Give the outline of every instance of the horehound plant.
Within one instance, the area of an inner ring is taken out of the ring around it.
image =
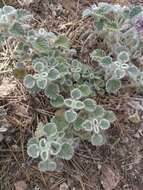
[[[105,76],[107,80],[106,86],[106,90],[110,93],[115,92],[121,87],[121,79],[126,77],[130,78],[134,85],[141,91],[143,90],[143,75],[142,71],[133,64],[132,60],[142,56],[143,38],[143,7],[139,5],[122,6],[118,4],[111,4],[102,2],[98,4],[98,6],[94,4],[83,12],[83,18],[92,17],[94,26],[94,30],[93,32],[96,37],[103,41],[107,48],[108,54],[103,51],[103,49],[98,48],[94,50],[91,54],[91,59],[98,62],[105,72]]]
[[[6,40],[17,41],[17,47],[15,53],[15,59],[19,64],[22,63],[27,67],[31,63],[33,71],[25,76],[23,82],[27,89],[34,95],[38,93],[43,93],[51,108],[54,108],[54,116],[48,116],[49,123],[39,123],[33,137],[27,142],[27,152],[29,156],[39,161],[38,167],[42,171],[52,171],[60,169],[62,160],[71,160],[78,143],[82,140],[89,141],[92,145],[99,146],[106,142],[105,130],[109,129],[112,124],[116,119],[115,114],[110,110],[105,110],[103,106],[96,103],[96,94],[102,92],[113,93],[119,90],[121,86],[121,79],[128,75],[141,87],[142,81],[142,72],[130,62],[132,58],[140,53],[141,49],[141,45],[142,19],[140,15],[142,14],[142,7],[138,6],[132,7],[122,7],[118,5],[112,5],[105,3],[100,3],[99,6],[95,6],[90,8],[84,12],[84,16],[93,16],[96,28],[96,35],[103,39],[111,52],[106,52],[99,48],[95,50],[91,53],[92,60],[100,63],[95,68],[81,63],[78,59],[73,59],[70,55],[70,49],[69,40],[63,35],[57,35],[42,28],[38,29],[33,29],[32,25],[28,24],[32,16],[28,11],[20,9],[16,9],[10,6],[5,6],[0,9],[0,25],[1,29],[0,38],[1,43],[4,44]],[[114,20],[108,19],[111,12]],[[124,13],[128,17],[125,19]]]

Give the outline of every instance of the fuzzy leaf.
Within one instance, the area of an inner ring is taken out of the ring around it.
[[[69,99],[65,99],[64,102],[65,106],[69,107],[70,108],[74,107],[73,106],[73,101],[70,97]]]
[[[90,8],[88,8],[84,10],[82,14],[83,19],[84,18],[92,15],[92,12]]]
[[[77,81],[81,78],[81,76],[79,72],[74,72],[73,74],[73,78],[76,82]]]
[[[38,165],[39,170],[44,172],[49,171],[55,171],[57,166],[56,162],[55,162],[51,160],[47,160],[45,161],[40,161]]]
[[[42,149],[44,150],[41,150],[40,155],[41,159],[44,161],[48,160],[49,156],[48,148],[46,151],[46,149]]]
[[[48,73],[48,79],[51,81],[57,80],[59,78],[60,74],[58,70],[54,68],[51,68]]]
[[[71,97],[74,99],[80,99],[82,95],[81,91],[79,90],[81,89],[76,88],[72,90],[71,93]]]
[[[50,151],[52,155],[57,155],[61,150],[61,144],[57,143],[59,142],[53,141],[51,144],[51,146]]]
[[[96,146],[100,146],[104,144],[104,140],[105,141],[103,136],[100,134],[93,134],[91,138],[91,141],[92,145]]]
[[[85,108],[85,107],[84,103],[78,100],[74,100],[73,103],[73,107],[71,108],[75,109],[80,110],[84,108]]]
[[[85,120],[81,117],[80,118],[79,116],[73,124],[74,129],[77,131],[81,130],[82,128],[82,124],[84,121]]]
[[[38,138],[34,137],[33,137],[29,139],[27,145],[28,146],[32,145],[33,144],[37,144],[38,146],[39,142]]]
[[[42,53],[47,53],[48,51],[48,46],[49,48],[48,43],[44,38],[40,37],[38,38],[34,41],[32,43],[33,48],[34,48],[38,51]]]
[[[84,84],[79,87],[79,88],[81,92],[83,97],[86,97],[90,95],[91,94],[91,90],[89,86],[85,84]]]
[[[127,74],[126,73],[125,69],[120,68],[116,68],[114,72],[114,76],[115,78],[120,79],[125,78],[123,77]]]
[[[101,119],[99,123],[99,127],[104,130],[105,130],[109,128],[110,128],[110,124],[109,120],[105,119]]]
[[[104,116],[104,118],[108,120],[108,121],[112,123],[115,122],[117,118],[116,117],[115,113],[112,111],[105,111]]]
[[[59,95],[55,98],[57,99],[52,99],[51,98],[50,103],[53,107],[58,108],[62,107],[64,104],[64,99],[62,95]]]
[[[40,139],[39,143],[39,147],[42,149],[48,148],[47,147],[47,140],[45,138],[41,138],[43,139]]]
[[[115,78],[112,78],[108,80],[106,84],[106,89],[108,93],[116,92],[120,89],[121,85],[121,81],[120,80]]]
[[[52,137],[56,135],[57,133],[57,127],[55,123],[46,123],[48,124],[44,125],[44,131],[47,137]]]
[[[52,117],[52,122],[54,122],[56,124],[58,132],[63,132],[67,129],[69,124],[68,123],[65,119],[64,115],[56,115],[53,119]]]
[[[91,132],[93,128],[91,127],[93,127],[92,123],[93,122],[89,120],[85,120],[82,124],[82,128],[86,131],[87,131]]]
[[[14,7],[10,6],[4,6],[3,8],[3,12],[5,15],[9,15],[14,14],[16,13],[16,9]]]
[[[85,108],[84,109],[89,112],[94,112],[96,108],[96,104],[95,100],[88,98],[85,100],[84,101]]]
[[[104,108],[102,107],[103,106],[97,105],[95,110],[93,114],[95,118],[102,118],[104,115]]]
[[[16,12],[16,19],[20,21],[24,21],[28,19],[32,18],[32,14],[28,11],[23,9],[18,9]]]
[[[40,151],[39,150],[39,146],[36,144],[30,144],[27,149],[27,152],[30,157],[34,158],[38,158],[39,156]]]
[[[25,88],[32,89],[35,85],[35,81],[32,75],[29,74],[25,76],[24,79],[24,85],[27,87]]]
[[[102,58],[100,63],[102,64],[100,65],[107,66],[108,66],[112,64],[112,58],[110,56],[106,56]]]
[[[40,72],[39,73],[44,71],[45,69],[44,63],[39,61],[35,62],[35,61],[32,62],[33,68],[36,72]]]
[[[132,18],[142,12],[142,7],[138,5],[134,6],[131,8],[130,14],[131,19]]]
[[[45,89],[47,85],[47,79],[43,78],[40,78],[36,80],[37,87],[41,89]]]
[[[61,150],[58,156],[63,159],[68,160],[72,159],[74,152],[73,146],[72,145],[68,143],[63,143],[65,144],[62,144]]]
[[[128,52],[124,51],[123,51],[119,53],[117,57],[118,61],[120,61],[124,63],[129,61],[129,56]]]
[[[59,90],[60,92],[59,87],[57,84],[51,83],[50,84],[49,83],[45,89],[45,94],[48,98],[52,99],[56,99],[59,94]]]
[[[68,123],[73,123],[77,118],[77,114],[74,110],[70,109],[71,110],[67,110],[65,113],[65,118]]]

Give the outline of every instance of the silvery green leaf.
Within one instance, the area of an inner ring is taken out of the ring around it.
[[[81,92],[83,97],[86,97],[90,95],[91,93],[91,89],[88,85],[84,84],[82,85],[80,85],[79,88]]]
[[[35,61],[31,64],[33,64],[33,68],[36,72],[40,72],[39,73],[44,71],[45,69],[44,63],[40,61]]]
[[[100,146],[104,144],[105,141],[103,136],[100,134],[93,134],[91,138],[91,141],[92,145],[96,146]]]
[[[40,78],[36,80],[36,85],[37,83],[38,88],[43,89],[45,89],[47,85],[47,79],[43,78]]]
[[[121,87],[121,81],[120,80],[115,78],[112,78],[108,80],[106,84],[106,89],[108,93],[110,93],[117,92]]]
[[[104,109],[101,105],[97,105],[95,110],[94,113],[93,113],[95,118],[102,118],[104,115]]]
[[[115,113],[112,111],[105,111],[104,114],[104,118],[108,120],[108,121],[112,123],[115,122],[117,118],[116,117]]]
[[[70,109],[71,110],[67,110],[65,113],[65,118],[68,123],[73,123],[77,118],[77,114],[74,110]]]
[[[51,98],[50,103],[53,107],[58,108],[62,107],[64,104],[64,99],[62,95],[59,95],[55,98],[57,99],[52,99]]]
[[[45,91],[44,91],[46,96],[51,99],[56,99],[56,98],[59,94],[60,90],[58,85],[54,83],[50,83],[50,85],[49,83],[45,89]]]
[[[83,102],[78,100],[73,100],[73,104],[72,105],[73,107],[71,108],[75,109],[80,110],[84,108],[85,106]]]
[[[140,73],[139,69],[135,66],[130,66],[127,71],[129,75],[133,80],[137,80],[137,78],[140,74]]]
[[[39,156],[40,151],[39,150],[39,146],[36,144],[30,144],[27,149],[27,152],[30,157],[34,158],[38,158]]]
[[[92,12],[90,8],[88,8],[84,10],[82,14],[83,19],[84,18],[92,15]]]
[[[52,122],[54,122],[55,123],[57,127],[57,131],[59,132],[63,132],[67,129],[69,125],[67,121],[65,119],[64,114],[62,115],[56,115],[56,116],[52,118]]]
[[[109,127],[110,129],[110,124],[109,120],[102,118],[104,119],[101,119],[99,123],[99,127],[104,130],[108,129]]]
[[[110,56],[106,56],[102,58],[100,62],[102,66],[110,66],[112,63],[112,58]]]
[[[43,149],[42,151],[41,149],[40,156],[43,161],[44,161],[48,160],[49,156],[49,153],[48,149]]]
[[[97,125],[93,125],[93,131],[95,134],[99,134],[100,130],[99,131],[99,126]]]
[[[4,6],[3,8],[3,12],[5,15],[9,15],[14,14],[16,13],[16,9],[14,7],[10,6]]]
[[[60,74],[58,70],[54,68],[51,68],[48,72],[48,79],[51,81],[57,80],[59,78]]]
[[[9,20],[7,15],[1,15],[0,18],[0,24],[5,25],[9,23]]]
[[[124,69],[120,68],[116,68],[114,72],[114,77],[118,79],[121,79],[125,77],[126,73],[126,71]]]
[[[55,141],[53,141],[52,143],[51,141],[51,146],[50,151],[52,155],[57,155],[61,150],[61,144]]]
[[[33,48],[40,52],[41,53],[47,53],[48,51],[49,45],[48,47],[48,42],[42,37],[38,37],[37,39],[32,42],[32,44]]]
[[[119,53],[117,57],[118,61],[120,61],[124,63],[129,61],[129,56],[128,52],[124,51],[123,51]]]
[[[69,107],[70,108],[74,107],[73,106],[73,100],[70,98],[66,99],[64,101],[65,106]]]
[[[72,159],[72,158],[74,154],[74,149],[72,145],[68,143],[63,143],[61,147],[61,150],[59,154],[58,155],[59,157],[63,159],[68,160]]]
[[[67,37],[63,35],[59,35],[57,38],[56,42],[55,40],[55,44],[57,47],[61,47],[67,49],[69,48],[69,41]]]
[[[57,166],[56,162],[55,162],[52,160],[48,160],[44,161],[40,161],[38,164],[38,167],[40,171],[44,172],[49,171],[55,171]]]
[[[24,85],[27,87],[25,88],[32,89],[35,85],[35,80],[32,75],[29,74],[25,76],[24,79]]]
[[[30,146],[32,144],[37,144],[38,146],[39,142],[38,138],[34,137],[33,137],[29,139],[27,145],[28,146]]]
[[[55,123],[48,123],[44,125],[44,131],[46,136],[48,137],[52,137],[56,135],[57,133],[57,127]]]
[[[81,78],[81,76],[79,72],[74,72],[73,74],[73,78],[76,82],[77,81]]]
[[[89,112],[94,112],[96,108],[96,101],[92,99],[88,98],[84,100],[84,105],[85,105],[84,109]]]
[[[9,30],[10,33],[16,37],[22,36],[26,33],[25,32],[23,28],[20,23],[16,22],[11,26],[11,28]]]
[[[81,130],[82,128],[82,124],[84,121],[85,120],[81,117],[80,118],[79,116],[73,124],[74,129],[77,131]]]
[[[80,99],[82,97],[82,93],[81,93],[80,89],[76,88],[72,90],[71,93],[71,98],[76,99]]]
[[[87,119],[88,120],[85,120],[82,124],[82,128],[86,131],[87,131],[91,132],[93,129],[92,121],[91,121]]]
[[[39,148],[42,149],[46,149],[48,147],[48,143],[46,139],[45,138],[41,138],[39,141]]]

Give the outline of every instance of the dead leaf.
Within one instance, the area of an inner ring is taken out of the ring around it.
[[[101,179],[100,177],[101,183],[102,185],[105,190],[112,190],[117,186],[120,181],[120,177],[119,172],[118,170],[113,168],[109,165],[104,165],[103,167],[102,165],[101,174]]]
[[[27,183],[26,185],[25,181],[19,181],[14,184],[15,188],[15,190],[26,190],[27,188]]]
[[[128,118],[130,122],[136,124],[140,123],[141,120],[139,114],[137,112],[134,114],[129,116],[129,118]]]

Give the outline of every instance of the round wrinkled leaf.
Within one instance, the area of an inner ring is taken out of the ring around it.
[[[115,78],[112,78],[108,80],[106,84],[106,89],[108,93],[116,92],[120,89],[121,85],[121,81],[120,80]]]
[[[47,79],[43,78],[40,78],[36,80],[37,87],[41,89],[45,89],[47,85]]]
[[[51,137],[55,136],[57,133],[57,127],[55,123],[46,123],[48,124],[44,125],[44,131],[46,135],[46,136]]]
[[[62,115],[56,115],[56,116],[52,118],[52,121],[56,124],[57,128],[58,133],[59,132],[63,132],[67,129],[69,124],[68,123],[65,119],[64,114]]]
[[[88,98],[85,100],[84,101],[84,105],[85,105],[84,109],[89,112],[94,112],[96,108],[96,104],[95,100]]]
[[[44,138],[40,139],[39,143],[39,147],[42,149],[44,149],[48,147],[47,142],[48,141]]]
[[[109,120],[105,119],[101,119],[99,123],[99,127],[104,130],[108,129],[110,127],[110,123]]]
[[[60,74],[58,70],[54,68],[53,68],[49,70],[48,75],[48,79],[51,81],[57,80],[59,78]]]
[[[17,37],[22,36],[26,33],[25,32],[23,28],[20,23],[16,22],[11,26],[11,27],[9,31],[10,31],[10,33]]]
[[[57,99],[52,99],[51,98],[50,103],[53,107],[58,108],[62,107],[64,104],[64,99],[62,95],[59,95],[55,98]]]
[[[67,110],[65,113],[65,118],[68,123],[73,123],[77,118],[77,114],[74,110],[70,109],[71,110]]]
[[[28,146],[33,144],[37,144],[37,146],[39,142],[38,138],[34,137],[33,137],[29,139],[27,145]]]
[[[40,62],[33,62],[33,69],[37,72],[43,72],[45,68],[44,63],[39,61]]]
[[[112,111],[106,111],[104,114],[104,118],[108,120],[109,122],[113,122],[116,121],[116,116],[114,112]]]
[[[124,62],[128,62],[129,60],[129,56],[128,52],[124,51],[123,51],[119,53],[117,57],[118,61]]]
[[[97,125],[93,125],[93,130],[95,134],[99,134],[100,130],[99,131],[99,126]]]
[[[79,87],[79,88],[81,92],[83,97],[89,96],[91,94],[91,90],[89,86],[85,84],[84,84]]]
[[[81,130],[82,128],[82,124],[84,121],[85,120],[81,117],[80,118],[79,116],[73,124],[74,129],[77,131]]]
[[[63,159],[68,160],[72,159],[72,158],[74,154],[74,149],[72,145],[68,143],[63,143],[65,144],[62,144],[60,153],[57,155]]]
[[[85,120],[82,124],[82,128],[86,131],[87,131],[91,132],[93,128],[92,121],[88,120]]]
[[[79,72],[74,72],[73,74],[73,78],[76,82],[77,81],[79,80],[81,76]]]
[[[137,76],[138,77],[140,73],[139,69],[135,66],[130,66],[127,71],[129,75],[133,80],[137,80]]]
[[[24,79],[24,85],[27,87],[25,88],[32,89],[35,85],[35,81],[32,75],[29,74],[25,76]]]
[[[16,13],[16,9],[14,7],[10,6],[4,6],[2,10],[3,10],[3,13],[7,15],[7,14],[10,15],[8,14],[12,14]]]
[[[52,155],[57,155],[61,150],[61,144],[57,143],[59,142],[54,141],[51,143],[51,147],[50,151]]]
[[[116,70],[114,72],[114,77],[118,79],[122,79],[126,74],[126,71],[124,69],[120,68],[116,68]]]
[[[40,153],[40,156],[43,161],[44,161],[48,160],[49,156],[49,154],[48,150],[44,149],[46,150],[43,149]]]
[[[38,158],[39,156],[40,151],[39,150],[39,146],[36,144],[30,144],[27,149],[27,152],[30,157],[34,158]]]
[[[112,64],[112,58],[110,56],[106,56],[101,59],[101,64],[104,66],[108,66]]]
[[[59,91],[59,86],[57,84],[51,83],[50,84],[49,83],[45,89],[45,94],[48,98],[52,99],[56,99],[57,95],[59,95],[60,89]]]
[[[72,90],[71,93],[71,97],[74,99],[80,99],[82,95],[80,89],[76,88]]]
[[[103,136],[100,134],[93,134],[91,138],[91,141],[92,145],[96,146],[100,146],[104,144],[105,141]]]
[[[76,101],[77,100],[73,101],[73,108],[79,110],[83,109],[85,107],[84,103],[78,100]]]
[[[104,108],[102,106],[98,105],[97,104],[95,111],[94,112],[94,116],[95,118],[99,118],[103,117],[104,113]]]
[[[45,161],[41,161],[38,163],[38,167],[40,171],[46,172],[47,171],[55,171],[56,170],[56,166],[57,166],[56,162],[55,162],[51,160],[47,160]]]
[[[64,102],[64,104],[68,107],[72,108],[73,106],[73,100],[69,98],[70,99],[65,99]]]

